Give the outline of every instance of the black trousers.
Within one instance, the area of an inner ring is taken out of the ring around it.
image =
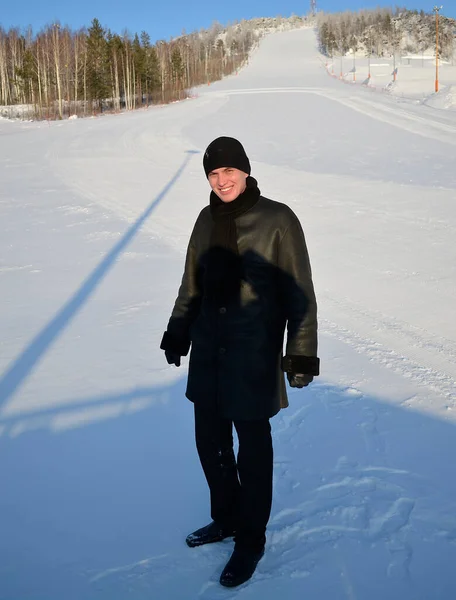
[[[265,533],[271,510],[272,499],[273,450],[269,419],[245,421],[221,418],[215,411],[200,408],[195,405],[195,428],[197,451],[209,486],[211,506],[211,518],[225,527],[232,527],[236,530],[235,540],[236,544],[257,551],[265,545]],[[238,435],[239,445],[237,461],[234,454],[232,426],[233,422]]]

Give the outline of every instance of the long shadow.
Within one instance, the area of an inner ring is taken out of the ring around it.
[[[0,418],[0,433],[3,438],[15,438],[26,433],[47,430],[51,432],[58,433],[87,426],[104,421],[145,410],[154,405],[167,403],[169,396],[169,385],[149,387],[134,387],[113,393],[67,399],[64,404],[47,408],[14,415],[6,415]]]
[[[188,549],[183,541],[189,530],[208,519],[208,496],[194,446],[191,404],[184,400],[185,380],[176,383],[99,397],[101,403],[156,397],[156,402],[120,418],[99,420],[60,435],[39,431],[10,440],[0,439],[7,452],[0,452],[3,490],[0,497],[2,586],[3,598],[45,598],[49,600],[107,600],[130,597],[140,600],[158,597],[180,600],[184,588],[188,598],[211,600],[236,596],[218,588],[218,576],[232,549],[231,541],[200,550]],[[392,405],[381,398],[321,383],[290,394],[291,406],[272,420],[275,443],[275,491],[273,512],[268,532],[268,550],[248,588],[252,596],[273,600],[279,587],[288,598],[340,598],[409,600],[453,600],[456,580],[453,566],[456,559],[455,481],[451,459],[456,451],[455,425],[415,411]]]
[[[190,345],[190,339],[195,352],[190,358],[192,365],[187,392],[200,397],[200,402],[211,404],[217,393],[215,388],[218,352],[214,351],[215,331],[220,336],[217,344],[222,342],[236,358],[237,364],[249,365],[248,380],[252,380],[252,370],[256,368],[253,391],[258,402],[270,406],[276,396],[285,398],[284,376],[278,376],[278,366],[282,356],[284,331],[287,324],[288,348],[292,348],[302,320],[306,318],[309,306],[309,299],[299,283],[289,274],[253,250],[248,250],[240,257],[229,251],[219,249],[218,256],[221,260],[234,262],[242,279],[225,300],[230,316],[228,323],[218,318],[217,299],[206,293],[208,263],[213,257],[211,251],[203,251],[197,260],[195,275],[199,292],[189,303],[185,316],[173,316],[168,325],[168,334],[180,345]],[[63,403],[44,409],[40,408],[19,414],[0,416],[0,424],[15,435],[30,430],[47,428],[56,429],[55,422],[71,424],[72,419],[88,423],[99,418],[115,416],[117,406],[119,411],[127,410],[129,405],[152,403],[164,390],[160,388],[139,387],[112,394],[66,399]],[[70,301],[36,338],[3,379],[6,383],[5,399],[15,391],[59,332],[68,322],[104,275],[115,257],[126,244],[125,237],[109,254]],[[246,373],[239,368],[231,366],[229,379],[224,386],[223,396],[236,396],[231,386],[240,390]],[[252,326],[252,322],[267,319],[268,329]],[[227,279],[221,275],[216,288],[226,285]],[[142,222],[156,205],[156,201],[141,217]],[[292,297],[294,310],[288,304]],[[139,219],[134,226],[136,232],[139,226]],[[133,234],[131,229],[127,234],[131,238]],[[195,365],[194,354],[198,357]],[[262,357],[252,361],[255,356]]]
[[[175,184],[182,174],[195,151],[187,151],[187,156],[175,174],[148,207],[107,255],[86,279],[75,293],[54,317],[35,337],[28,346],[7,370],[0,380],[0,406],[10,398],[31,373],[35,367],[58,337],[70,323],[100,284],[113,266],[116,260],[137,234],[145,222]]]

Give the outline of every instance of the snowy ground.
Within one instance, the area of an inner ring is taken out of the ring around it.
[[[332,60],[325,57],[324,62],[329,74],[348,83],[367,86],[370,91],[387,92],[402,99],[413,100],[420,103],[424,103],[434,108],[456,110],[456,54],[451,61],[439,61],[438,75],[439,79],[439,93],[435,93],[436,68],[435,63],[435,56],[410,54],[402,56],[383,58],[372,58],[369,65],[368,59],[363,55],[336,57]],[[393,73],[397,69],[395,81]]]
[[[456,435],[456,324],[453,301],[456,296],[456,114],[343,84],[327,75],[311,29],[268,36],[241,74],[199,90],[196,100],[122,115],[49,124],[0,122],[0,295],[0,600],[246,599],[453,600],[456,589]],[[208,521],[208,496],[194,448],[191,404],[183,397],[186,370],[168,367],[158,347],[180,281],[186,244],[194,219],[209,197],[200,154],[212,139],[224,133],[242,139],[264,195],[289,203],[301,218],[308,240],[320,310],[322,375],[309,389],[290,392],[291,406],[272,420],[275,440],[275,493],[266,554],[251,582],[234,591],[221,588],[217,580],[233,546],[230,540],[211,547],[187,549],[184,535]]]

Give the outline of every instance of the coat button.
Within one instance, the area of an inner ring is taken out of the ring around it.
[[[226,353],[226,349],[224,347],[220,347],[219,350],[219,354],[222,355]]]
[[[222,314],[226,314],[227,310],[225,307],[221,307],[220,309],[219,307],[219,313]]]

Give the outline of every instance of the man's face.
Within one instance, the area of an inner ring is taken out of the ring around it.
[[[248,174],[236,168],[228,167],[215,169],[209,173],[208,178],[209,183],[212,189],[223,202],[228,203],[236,199],[246,188],[246,181]]]

